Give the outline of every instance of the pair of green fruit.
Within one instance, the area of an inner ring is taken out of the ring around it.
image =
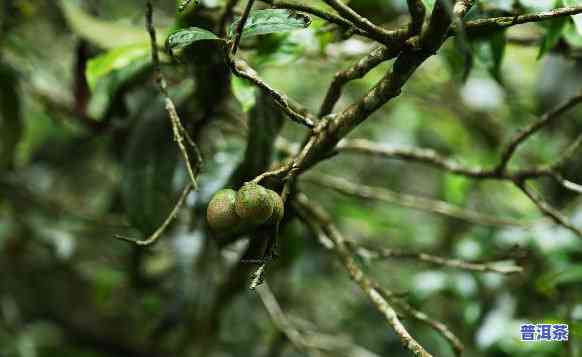
[[[255,183],[246,183],[237,191],[230,189],[223,189],[215,193],[208,205],[207,210],[207,220],[210,227],[214,232],[223,234],[230,233],[241,232],[263,224],[270,225],[276,224],[284,215],[284,205],[282,199],[276,192]]]

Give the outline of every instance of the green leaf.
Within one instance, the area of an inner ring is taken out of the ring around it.
[[[475,41],[473,47],[475,56],[478,62],[485,67],[492,76],[499,82],[501,82],[501,66],[505,51],[506,40],[505,31],[497,31],[489,37]]]
[[[94,90],[98,81],[112,72],[112,71],[119,70],[138,60],[144,61],[148,59],[150,55],[150,47],[149,43],[142,43],[113,49],[91,59],[88,62],[86,70],[86,76],[90,89]]]
[[[582,14],[578,14],[576,15],[571,15],[572,18],[574,22],[576,30],[577,30],[578,34],[582,36]],[[578,6],[582,6],[582,0],[563,0],[564,5],[567,6],[571,7]]]
[[[542,57],[557,44],[568,21],[567,17],[562,17],[547,21],[549,24],[546,30],[538,55],[538,59]]]
[[[291,10],[283,9],[267,9],[265,10],[257,10],[250,13],[243,30],[242,37],[249,37],[280,32],[286,32],[294,30],[307,28],[310,24],[311,20],[309,16]],[[228,37],[233,38],[240,20],[240,16],[229,26]]]
[[[102,119],[103,115],[109,111],[111,106],[115,101],[117,95],[122,88],[127,85],[140,78],[141,74],[145,73],[150,68],[151,60],[148,55],[139,58],[135,58],[123,67],[111,70],[106,74],[94,79],[95,83],[93,84],[91,100],[88,109],[90,116],[97,119]],[[87,72],[86,74],[89,80]]]
[[[149,36],[142,26],[131,26],[102,20],[87,13],[80,8],[71,0],[61,0],[60,4],[67,21],[72,30],[80,36],[100,47],[108,49],[112,48],[121,47],[138,43],[145,43],[149,42]]]
[[[447,69],[451,77],[456,80],[463,81],[469,76],[473,63],[472,55],[467,56],[456,37],[454,41],[447,42],[439,53],[444,57]]]
[[[127,216],[131,224],[146,236],[155,231],[163,222],[171,210],[177,198],[177,193],[174,187],[174,178],[178,162],[180,162],[179,152],[173,139],[170,124],[165,116],[160,116],[153,119],[141,121],[132,131],[125,157],[124,171],[122,181],[122,196]]]
[[[245,80],[235,76],[231,76],[231,88],[234,95],[241,105],[244,112],[248,111],[254,106],[256,101],[255,92],[255,88],[252,84]]]
[[[492,56],[492,60],[493,64],[490,68],[490,71],[495,79],[497,79],[500,83],[501,79],[501,66],[505,52],[506,40],[505,31],[498,31],[489,38],[489,44]]]
[[[172,33],[168,37],[166,41],[166,47],[169,51],[181,49],[189,46],[193,43],[198,41],[209,40],[223,40],[210,31],[201,28],[195,27],[188,27],[190,28],[181,29]]]

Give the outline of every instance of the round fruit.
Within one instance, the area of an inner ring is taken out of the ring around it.
[[[207,210],[207,220],[211,229],[217,232],[225,232],[233,229],[239,225],[241,221],[240,217],[236,215],[235,207],[235,203],[237,192],[231,189],[223,189],[215,193],[208,205]]]
[[[267,191],[273,204],[273,212],[270,218],[267,223],[271,224],[275,224],[276,223],[282,219],[284,215],[284,204],[282,199],[279,194],[272,190],[268,189],[267,190]]]
[[[254,183],[247,183],[240,188],[236,195],[235,208],[236,214],[245,222],[258,225],[267,221],[273,213],[273,203],[271,197],[266,188]]]

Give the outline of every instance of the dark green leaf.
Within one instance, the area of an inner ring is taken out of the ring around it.
[[[506,40],[505,31],[498,31],[489,38],[489,44],[492,56],[493,63],[490,69],[491,73],[496,80],[501,81],[501,66],[505,52]]]
[[[243,30],[242,37],[248,37],[273,33],[282,32],[286,32],[298,29],[306,28],[310,25],[311,21],[309,16],[291,10],[281,9],[268,9],[264,10],[257,10],[250,13]],[[240,20],[240,16],[229,26],[229,37],[233,38]]]
[[[140,122],[132,132],[126,154],[122,184],[122,195],[127,215],[132,225],[145,235],[149,235],[160,226],[171,210],[177,198],[177,193],[174,187],[174,179],[179,157],[179,153],[172,137],[172,133],[169,121],[162,116],[157,118]]]
[[[505,51],[506,40],[505,35],[505,31],[498,31],[485,38],[474,41],[473,47],[475,56],[478,62],[499,82],[501,82],[501,75],[500,71],[503,58]]]
[[[169,35],[166,42],[166,48],[170,51],[184,48],[189,46],[193,43],[198,41],[209,40],[222,40],[216,35],[208,30],[196,27],[188,27],[190,28],[181,29]]]
[[[568,21],[568,17],[561,17],[548,21],[549,24],[546,30],[538,55],[538,59],[540,58],[550,50],[557,44]]]
[[[448,45],[444,46],[440,52],[444,56],[450,76],[456,80],[463,81],[467,78],[471,71],[473,64],[473,57],[471,53],[461,46],[459,42],[455,38],[455,42],[449,42]]]

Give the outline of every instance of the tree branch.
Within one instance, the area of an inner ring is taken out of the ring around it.
[[[517,16],[511,16],[491,18],[481,19],[465,22],[464,26],[469,35],[473,35],[485,31],[498,30],[521,24],[545,21],[560,17],[569,16],[582,13],[582,6],[576,6],[572,7],[564,7],[542,12],[526,14]],[[451,31],[451,35],[455,33],[457,29],[453,28]]]
[[[248,0],[241,18],[236,29],[235,37],[231,49],[232,56],[236,54],[241,39],[245,24],[246,24],[248,17],[250,13],[255,0]]]
[[[331,113],[335,105],[339,99],[344,85],[353,80],[362,78],[371,70],[380,64],[397,56],[402,49],[402,45],[399,43],[395,43],[389,46],[384,46],[382,45],[375,48],[368,54],[361,58],[357,63],[346,69],[336,73],[323,101],[319,113],[319,117],[325,116]]]
[[[462,164],[454,159],[448,158],[431,149],[409,147],[389,146],[377,143],[364,139],[344,139],[337,145],[336,152],[344,153],[357,153],[391,159],[400,159],[406,161],[420,162],[443,170],[449,173],[463,176],[475,179],[487,179],[517,181],[542,177],[551,177],[561,184],[559,175],[554,168],[555,163],[548,166],[536,166],[522,169],[499,171],[495,168],[486,168],[478,166],[469,166]],[[563,159],[562,156],[556,160],[560,163]]]
[[[557,210],[541,198],[536,192],[529,188],[527,186],[524,182],[517,182],[516,184],[530,199],[539,209],[543,213],[550,218],[557,224],[562,226],[575,234],[582,239],[582,230],[574,226]]]
[[[408,147],[389,146],[377,143],[364,139],[344,139],[338,145],[336,150],[341,153],[355,153],[368,155],[392,159],[399,159],[424,163],[444,170],[451,173],[474,178],[492,178],[495,176],[491,170],[479,167],[470,167],[462,164],[453,159],[448,158],[431,149]]]
[[[295,109],[286,96],[282,94],[273,88],[262,79],[258,75],[244,60],[235,58],[229,56],[229,64],[234,74],[237,76],[248,80],[254,84],[271,97],[289,118],[294,121],[309,128],[314,128],[314,121],[308,116],[302,115]]]
[[[413,307],[403,299],[397,296],[392,292],[384,288],[378,286],[377,289],[383,297],[399,308],[401,310],[407,315],[416,320],[429,326],[447,340],[447,341],[451,346],[456,356],[461,356],[464,349],[463,345],[459,338],[443,323],[431,318],[423,312]]]
[[[516,220],[500,218],[488,215],[475,211],[458,207],[445,202],[412,195],[395,192],[384,188],[367,186],[360,183],[356,184],[342,178],[329,176],[319,175],[315,176],[311,176],[303,177],[302,180],[335,190],[340,193],[368,200],[371,199],[391,203],[405,207],[438,214],[477,224],[489,226],[510,226],[527,227],[529,224]]]
[[[311,134],[303,148],[286,171],[282,170],[274,175],[281,179],[300,174],[328,156],[338,142],[356,127],[368,118],[375,111],[393,98],[399,95],[402,88],[418,67],[428,58],[435,53],[442,44],[447,36],[454,34],[454,31],[449,31],[452,23],[451,17],[442,2],[438,1],[432,14],[426,30],[422,35],[409,39],[393,65],[392,72],[388,73],[361,99],[342,111],[321,121]],[[582,7],[555,9],[554,11],[518,16],[512,18],[513,23],[508,25],[507,20],[503,18],[496,18],[490,19],[486,22],[466,22],[466,28],[483,28],[492,24],[508,26],[529,22],[546,20],[551,18],[569,15],[582,12]],[[456,2],[453,11],[453,17],[462,18],[470,8],[474,1],[468,0],[461,0]],[[327,112],[330,105],[326,104],[323,113]],[[337,94],[331,94],[330,98],[337,97]],[[332,98],[328,103],[334,103]]]
[[[134,243],[139,246],[149,246],[155,244],[170,224],[176,217],[185,200],[194,187],[190,182],[184,189],[174,207],[161,225],[147,238],[143,240],[136,240],[120,235],[113,236],[118,239]]]
[[[562,169],[566,162],[573,158],[579,148],[582,147],[582,133],[569,145],[563,151],[559,158],[552,163],[549,167],[550,170],[555,171]]]
[[[295,206],[300,212],[303,218],[311,227],[315,232],[322,231],[333,243],[333,250],[337,255],[342,264],[349,274],[351,278],[360,288],[383,316],[387,322],[397,334],[403,346],[416,356],[425,357],[433,356],[425,350],[410,334],[402,323],[394,310],[390,304],[381,294],[378,290],[375,282],[365,275],[363,271],[359,268],[350,251],[343,236],[330,220],[328,214],[318,205],[314,202],[310,201],[304,194],[298,194],[294,202]]]
[[[162,74],[161,70],[156,38],[156,32],[153,23],[153,7],[151,1],[146,1],[146,28],[150,37],[152,63],[153,63],[155,78],[157,84],[165,102],[165,107],[171,121],[174,138],[180,150],[187,168],[188,174],[194,189],[197,190],[196,176],[202,160],[200,152],[196,144],[189,137],[181,122],[174,103],[168,93],[166,81]],[[196,169],[192,168],[188,152],[184,144],[184,134],[187,138],[187,142],[191,147],[195,154],[196,160]]]
[[[327,11],[303,4],[291,1],[279,0],[260,0],[276,8],[287,9],[304,12],[318,17],[330,23],[335,24],[347,30],[353,31],[357,35],[373,39],[368,32],[356,26],[351,22],[342,17]]]
[[[288,319],[266,282],[265,281],[262,285],[257,287],[256,290],[272,321],[276,328],[285,334],[285,335],[298,351],[311,355],[310,350],[311,348],[300,332],[292,326],[291,322]]]
[[[379,42],[387,45],[394,41],[402,40],[408,36],[408,31],[390,31],[374,24],[369,20],[356,12],[339,0],[322,0],[335,10],[342,16],[359,28],[367,32],[369,36]]]
[[[554,109],[543,115],[541,119],[531,124],[513,136],[509,143],[503,151],[501,157],[501,159],[495,171],[502,172],[505,170],[508,163],[520,144],[521,144],[531,136],[541,129],[552,123],[562,116],[561,115],[573,108],[577,105],[582,102],[582,92],[564,102]]]
[[[391,249],[372,247],[352,241],[348,242],[353,248],[353,250],[364,258],[377,260],[390,258],[405,259],[410,259],[416,261],[427,263],[432,265],[457,269],[479,272],[491,272],[510,275],[523,272],[523,268],[519,266],[503,265],[498,261],[486,262],[472,262],[459,259],[449,258],[442,257],[426,253],[411,252]]]
[[[322,121],[315,127],[299,155],[295,159],[287,173],[287,177],[292,177],[306,170],[327,156],[338,142],[356,127],[364,121],[375,111],[391,99],[399,95],[402,88],[417,68],[428,58],[434,54],[444,41],[451,22],[451,18],[439,0],[436,5],[429,22],[428,27],[421,37],[417,46],[410,46],[400,53],[393,66],[392,72],[387,74],[360,100],[336,115],[331,116]],[[456,4],[454,12],[454,16],[463,16],[472,4],[472,1],[464,0]]]

